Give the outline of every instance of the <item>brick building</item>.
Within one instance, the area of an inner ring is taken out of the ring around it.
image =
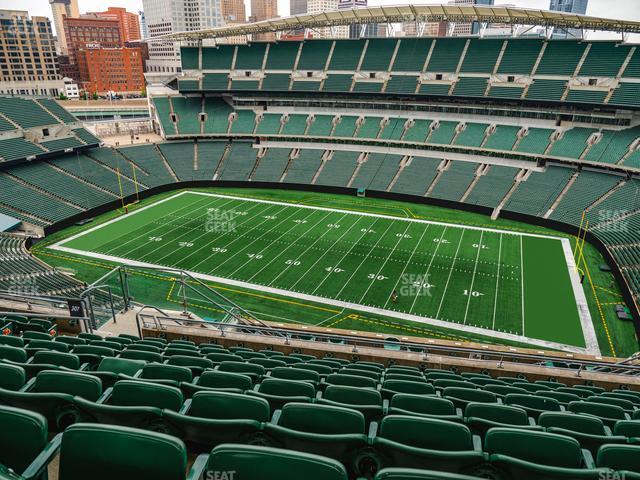
[[[92,12],[82,16],[86,18],[93,18],[107,20],[114,20],[119,22],[121,31],[121,38],[123,42],[131,42],[141,40],[140,18],[136,13],[127,12],[125,8],[115,7],[109,7],[105,12]]]

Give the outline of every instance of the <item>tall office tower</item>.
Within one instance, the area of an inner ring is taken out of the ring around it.
[[[144,11],[139,11],[138,14],[140,18],[140,20],[141,38],[146,39],[149,35]]]
[[[149,38],[152,38],[168,34],[218,27],[223,25],[222,9],[221,0],[143,0],[143,7]],[[173,75],[181,72],[180,53],[180,44],[176,42],[152,42],[149,47],[149,59],[147,63],[147,76],[150,79],[156,76],[158,80],[168,79]]]
[[[246,23],[246,10],[244,0],[222,0],[222,15],[225,23]]]
[[[141,40],[140,25],[140,20],[138,14],[127,12],[125,8],[115,7],[109,7],[105,12],[92,12],[82,16],[85,18],[89,17],[93,18],[118,21],[120,25],[123,42],[131,42]]]
[[[79,17],[79,9],[77,0],[49,0],[52,12],[54,25],[60,47],[61,55],[68,55],[68,50],[64,30],[63,18],[66,17],[71,18],[75,18]]]
[[[307,0],[290,0],[290,15],[301,15],[307,13]]]
[[[27,11],[11,10],[0,10],[0,58],[5,59],[0,66],[0,93],[20,95],[51,95],[55,96],[64,91],[64,84],[59,75],[56,63],[56,53],[54,43],[54,37],[50,21],[47,17],[34,16],[30,18]]]
[[[586,14],[588,6],[588,0],[550,0],[550,5],[549,9],[552,11],[557,11],[569,13]],[[562,39],[571,38],[582,38],[582,31],[578,29],[554,29],[553,38],[558,38]]]
[[[460,22],[455,24],[452,34],[452,36],[464,36],[475,35],[479,34],[480,26],[478,22]],[[494,5],[494,0],[451,0],[448,4],[455,5],[469,5],[486,6],[490,6]]]
[[[277,0],[251,0],[251,14],[250,21],[257,22],[278,17]],[[270,41],[275,39],[275,33],[264,33],[262,34],[258,34],[254,36],[254,40],[265,41]]]
[[[346,36],[349,38],[372,37],[377,36],[378,30],[376,24],[358,25],[353,24],[346,27]],[[338,4],[337,6],[338,10],[352,9],[357,8],[364,8],[368,6],[368,0],[338,0]]]
[[[311,14],[316,13],[320,13],[332,11],[337,11],[338,7],[338,0],[308,0],[307,5],[307,13]],[[323,27],[314,29],[313,33],[317,32],[322,37],[327,38],[332,36],[340,38],[346,37],[348,33],[348,28],[342,27],[334,27],[334,30],[328,27]]]

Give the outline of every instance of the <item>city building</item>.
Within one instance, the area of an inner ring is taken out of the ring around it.
[[[79,9],[77,0],[49,0],[52,12],[54,26],[58,40],[60,53],[63,55],[67,55],[68,51],[67,47],[63,21],[65,17],[71,18],[75,18],[79,17]]]
[[[87,18],[65,18],[63,22],[66,39],[66,43],[68,47],[69,62],[72,66],[77,64],[77,52],[80,48],[84,48],[88,44],[105,48],[115,48],[121,46],[123,43],[120,21],[116,20],[111,20],[86,17]]]
[[[250,22],[256,22],[266,20],[278,17],[277,0],[251,0],[251,13]],[[271,41],[275,39],[275,33],[262,33],[254,36],[254,39],[260,41]]]
[[[27,11],[13,10],[0,10],[0,58],[4,59],[0,64],[0,93],[22,95],[46,95],[57,96],[63,91],[64,85],[57,69],[54,37],[50,20],[46,17],[35,16],[30,18]]]
[[[588,6],[588,0],[550,0],[550,5],[549,10],[569,13],[582,14],[586,14]],[[555,29],[552,37],[561,39],[564,38],[582,38],[583,32],[578,29]]]
[[[80,95],[79,87],[77,83],[73,79],[65,77],[63,78],[64,90],[63,92],[65,97],[69,99],[78,99]]]
[[[108,20],[114,20],[120,22],[121,38],[123,42],[129,42],[141,40],[140,20],[137,14],[125,11],[127,9],[116,7],[109,7],[105,12],[92,12],[82,16],[85,18],[94,18]]]
[[[307,0],[307,13],[311,14],[316,13],[320,13],[332,11],[337,11],[338,7],[338,0]],[[348,36],[348,27],[322,27],[314,29],[313,34],[324,38],[335,37],[339,38]]]
[[[401,36],[410,37],[424,36],[425,37],[441,37],[447,35],[447,22],[428,22],[422,25],[422,31],[418,30],[419,25],[415,22],[406,22],[402,24],[401,32]]]
[[[77,81],[82,89],[90,93],[104,94],[110,92],[126,94],[139,94],[144,88],[144,64],[146,47],[138,43],[139,36],[139,24],[134,13],[132,18],[120,9],[111,9],[106,12],[91,13],[78,18],[64,18],[64,25],[69,53],[68,60],[62,59],[65,75]],[[126,39],[130,37],[137,37],[133,42]]]
[[[478,35],[480,28],[480,24],[477,22],[459,22],[453,25],[453,30],[451,33],[452,36],[461,36]],[[490,6],[494,5],[494,0],[451,0],[448,4],[455,5],[467,5]]]
[[[167,34],[218,27],[224,24],[222,13],[222,0],[143,0],[143,8],[145,15],[145,21],[148,32],[148,38],[158,37]],[[147,79],[162,82],[181,72],[180,53],[180,42],[154,42],[149,44],[149,60],[147,64]]]
[[[234,24],[245,23],[247,18],[246,13],[246,9],[245,5],[244,0],[222,0],[222,14],[225,24]]]
[[[347,26],[345,34],[341,35],[349,38],[372,37],[376,37],[378,32],[377,24],[367,24],[366,26],[355,24]],[[358,8],[364,8],[368,6],[368,0],[338,0],[337,8],[340,10]]]
[[[94,48],[88,43],[86,47],[79,49],[77,53],[78,67],[80,73],[82,89],[90,93],[107,94],[112,92],[118,94],[138,94],[145,89],[145,85],[142,56],[139,48],[118,47],[104,48]]]
[[[148,38],[149,36],[145,15],[144,11],[139,11],[138,14],[140,18],[141,37],[144,39]]]
[[[290,0],[290,15],[301,15],[307,13],[307,0]]]

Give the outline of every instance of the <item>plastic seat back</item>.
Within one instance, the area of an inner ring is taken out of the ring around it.
[[[577,415],[572,413],[556,412],[543,412],[538,419],[538,424],[546,428],[556,428],[592,435],[606,435],[605,427],[603,423],[599,418],[585,415]]]
[[[98,372],[107,372],[115,374],[120,374],[130,376],[135,376],[143,369],[147,362],[140,360],[134,360],[119,358],[103,358],[97,369]]]
[[[354,387],[339,385],[329,385],[324,392],[322,398],[338,403],[350,405],[367,406],[382,406],[383,403],[381,395],[379,391],[373,389]]]
[[[288,380],[292,380],[307,381],[317,384],[320,380],[320,376],[317,372],[309,370],[301,369],[293,367],[277,367],[272,370],[270,375],[272,378],[276,378]]]
[[[325,380],[327,384],[332,385],[340,385],[357,387],[361,387],[376,388],[377,382],[369,378],[364,377],[355,375],[339,374],[329,374]]]
[[[118,426],[94,424],[77,424],[70,427],[64,432],[60,452],[59,480],[107,480],[131,478],[138,480],[184,480],[187,467],[186,449],[182,441],[174,437],[149,431]]]
[[[192,371],[186,367],[153,363],[144,366],[142,370],[141,378],[152,380],[171,380],[177,382],[191,382],[193,379]]]
[[[231,372],[225,372],[217,370],[212,371],[205,371],[198,380],[197,384],[200,386],[211,388],[248,390],[251,389],[253,385],[252,379],[247,375]]]
[[[126,380],[122,380],[115,383],[112,394],[110,398],[110,404],[120,406],[137,406],[152,407],[179,411],[183,402],[183,397],[182,393],[178,388],[146,382],[141,382]]]
[[[390,404],[390,409],[399,409],[413,413],[431,415],[453,415],[456,413],[454,404],[449,400],[434,396],[429,396],[410,394],[397,394],[392,397]]]
[[[102,384],[99,378],[89,375],[81,373],[67,371],[53,370],[46,370],[39,373],[36,378],[32,391],[35,393],[62,393],[74,396],[78,396],[90,401],[96,401],[102,394]]]
[[[424,395],[434,395],[436,392],[434,386],[429,383],[412,381],[398,380],[385,380],[382,386],[383,391],[387,391],[397,393],[417,394]]]
[[[27,348],[32,349],[39,349],[56,351],[60,352],[65,353],[69,352],[69,346],[63,343],[52,341],[54,340],[31,340],[27,346]]]
[[[619,435],[631,438],[640,438],[640,420],[621,420],[616,422],[615,426],[613,431],[614,435]]]
[[[446,451],[469,451],[474,449],[472,435],[468,426],[444,420],[421,417],[415,417],[400,415],[386,415],[380,425],[379,437],[405,445],[417,448]]]
[[[23,472],[46,446],[48,439],[47,421],[43,416],[34,412],[0,405],[0,464],[8,467],[17,472]]]
[[[597,453],[596,464],[599,467],[603,467],[610,468],[617,471],[628,471],[640,473],[640,445],[615,445],[611,444],[601,446]]]
[[[25,385],[26,379],[26,373],[22,367],[15,365],[0,363],[0,388],[5,390],[16,391],[20,389]]]
[[[217,367],[219,371],[237,373],[247,373],[259,376],[263,376],[266,372],[266,370],[263,366],[259,365],[252,364],[239,362],[232,362],[224,361]]]
[[[26,350],[22,348],[5,345],[0,345],[0,360],[7,360],[19,363],[25,363],[27,360],[27,354]]]
[[[593,415],[604,418],[607,418],[617,420],[623,420],[627,418],[623,409],[619,406],[602,404],[583,401],[571,402],[567,407],[569,411],[576,413],[581,413]]]
[[[357,411],[341,407],[326,405],[299,403],[289,403],[283,406],[280,417],[277,425],[301,432],[316,434],[330,435],[365,434],[365,418],[363,414]]]
[[[76,370],[80,368],[80,360],[77,355],[55,351],[38,351],[34,354],[33,363],[38,364],[43,364],[54,365],[71,369]]]
[[[174,355],[169,358],[166,364],[172,365],[190,367],[194,367],[203,369],[208,368],[213,368],[214,365],[212,361],[206,358],[202,358],[180,355]]]
[[[465,415],[468,418],[477,418],[492,422],[512,425],[525,426],[529,425],[529,418],[525,410],[518,407],[499,404],[479,403],[469,403],[466,408]]]
[[[577,440],[566,436],[543,432],[504,428],[497,427],[489,430],[485,437],[484,451],[492,455],[497,454],[507,456],[541,465],[566,468],[583,468],[583,455],[580,445]]]
[[[204,418],[226,420],[248,419],[260,422],[267,422],[270,418],[270,409],[269,404],[265,399],[238,393],[211,391],[201,391],[194,394],[192,400],[188,413],[188,416]]]
[[[0,335],[0,345],[6,345],[14,347],[23,348],[24,348],[25,344],[24,340],[20,337],[9,335]]]
[[[161,354],[152,352],[143,351],[127,349],[120,353],[118,358],[134,360],[140,360],[146,362],[150,362],[161,363],[163,359]]]
[[[314,398],[316,391],[314,386],[308,382],[293,380],[285,380],[266,377],[258,387],[258,392],[269,395],[289,397],[305,397]]]
[[[321,456],[289,450],[248,445],[226,444],[215,447],[209,458],[207,478],[213,478],[210,473],[218,471],[235,471],[236,478],[256,478],[256,472],[260,472],[259,476],[260,480],[297,480],[304,479],[341,480],[347,480],[347,474],[343,465],[338,461]]]

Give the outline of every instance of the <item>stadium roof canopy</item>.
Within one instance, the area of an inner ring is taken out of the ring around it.
[[[350,9],[278,18],[252,23],[231,25],[194,31],[174,33],[147,39],[147,42],[212,39],[234,36],[348,25],[357,24],[419,22],[438,22],[461,23],[465,22],[502,23],[517,25],[536,25],[571,29],[607,31],[625,33],[640,33],[640,22],[611,19],[560,12],[499,6],[421,5],[398,5]]]

